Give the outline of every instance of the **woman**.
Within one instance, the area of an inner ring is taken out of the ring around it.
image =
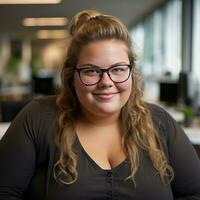
[[[157,106],[145,103],[142,99],[141,82],[135,64],[135,58],[131,49],[131,41],[127,29],[119,20],[111,16],[105,15],[93,10],[79,12],[72,20],[70,29],[72,37],[67,56],[62,72],[62,79],[63,87],[59,96],[46,97],[32,101],[16,118],[2,139],[0,149],[0,199],[29,199],[40,200],[45,199],[60,200],[64,199],[83,200],[112,199],[127,200],[131,199],[144,200],[159,200],[186,199],[195,200],[200,199],[200,163],[192,146],[182,130],[172,118],[162,109]]]

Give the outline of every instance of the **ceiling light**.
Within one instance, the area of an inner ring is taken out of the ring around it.
[[[0,4],[57,4],[61,2],[61,0],[0,0]]]
[[[56,17],[54,18],[27,18],[23,19],[23,22],[22,22],[24,26],[62,26],[66,25],[68,21],[67,18]]]
[[[38,39],[55,39],[66,38],[68,35],[68,31],[64,30],[40,30],[38,31],[37,31],[36,35]]]

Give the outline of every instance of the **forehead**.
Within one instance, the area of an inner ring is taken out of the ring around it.
[[[102,66],[102,67],[110,65],[117,63],[125,63],[129,62],[128,53],[127,47],[125,43],[121,41],[117,40],[101,40],[103,41],[98,41],[92,42],[88,44],[83,46],[81,49],[78,60],[78,65],[88,64],[92,64]]]

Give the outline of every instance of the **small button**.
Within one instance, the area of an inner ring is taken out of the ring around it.
[[[112,176],[112,172],[108,172],[107,175],[107,177],[111,177]]]
[[[107,178],[106,183],[111,183],[111,181],[112,180],[108,179]]]

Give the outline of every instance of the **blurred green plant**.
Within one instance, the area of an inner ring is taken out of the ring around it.
[[[184,126],[188,127],[192,126],[194,115],[195,117],[195,113],[192,107],[190,106],[185,106],[182,111],[184,115]]]
[[[5,67],[5,72],[9,74],[13,74],[17,72],[18,65],[20,60],[17,56],[11,56],[8,61]]]
[[[37,75],[39,69],[41,64],[41,60],[40,56],[36,55],[38,54],[33,54],[31,60],[31,62],[30,63],[32,76]]]
[[[184,116],[188,118],[190,118],[194,117],[194,111],[192,107],[190,106],[185,106],[182,111],[183,111]]]

